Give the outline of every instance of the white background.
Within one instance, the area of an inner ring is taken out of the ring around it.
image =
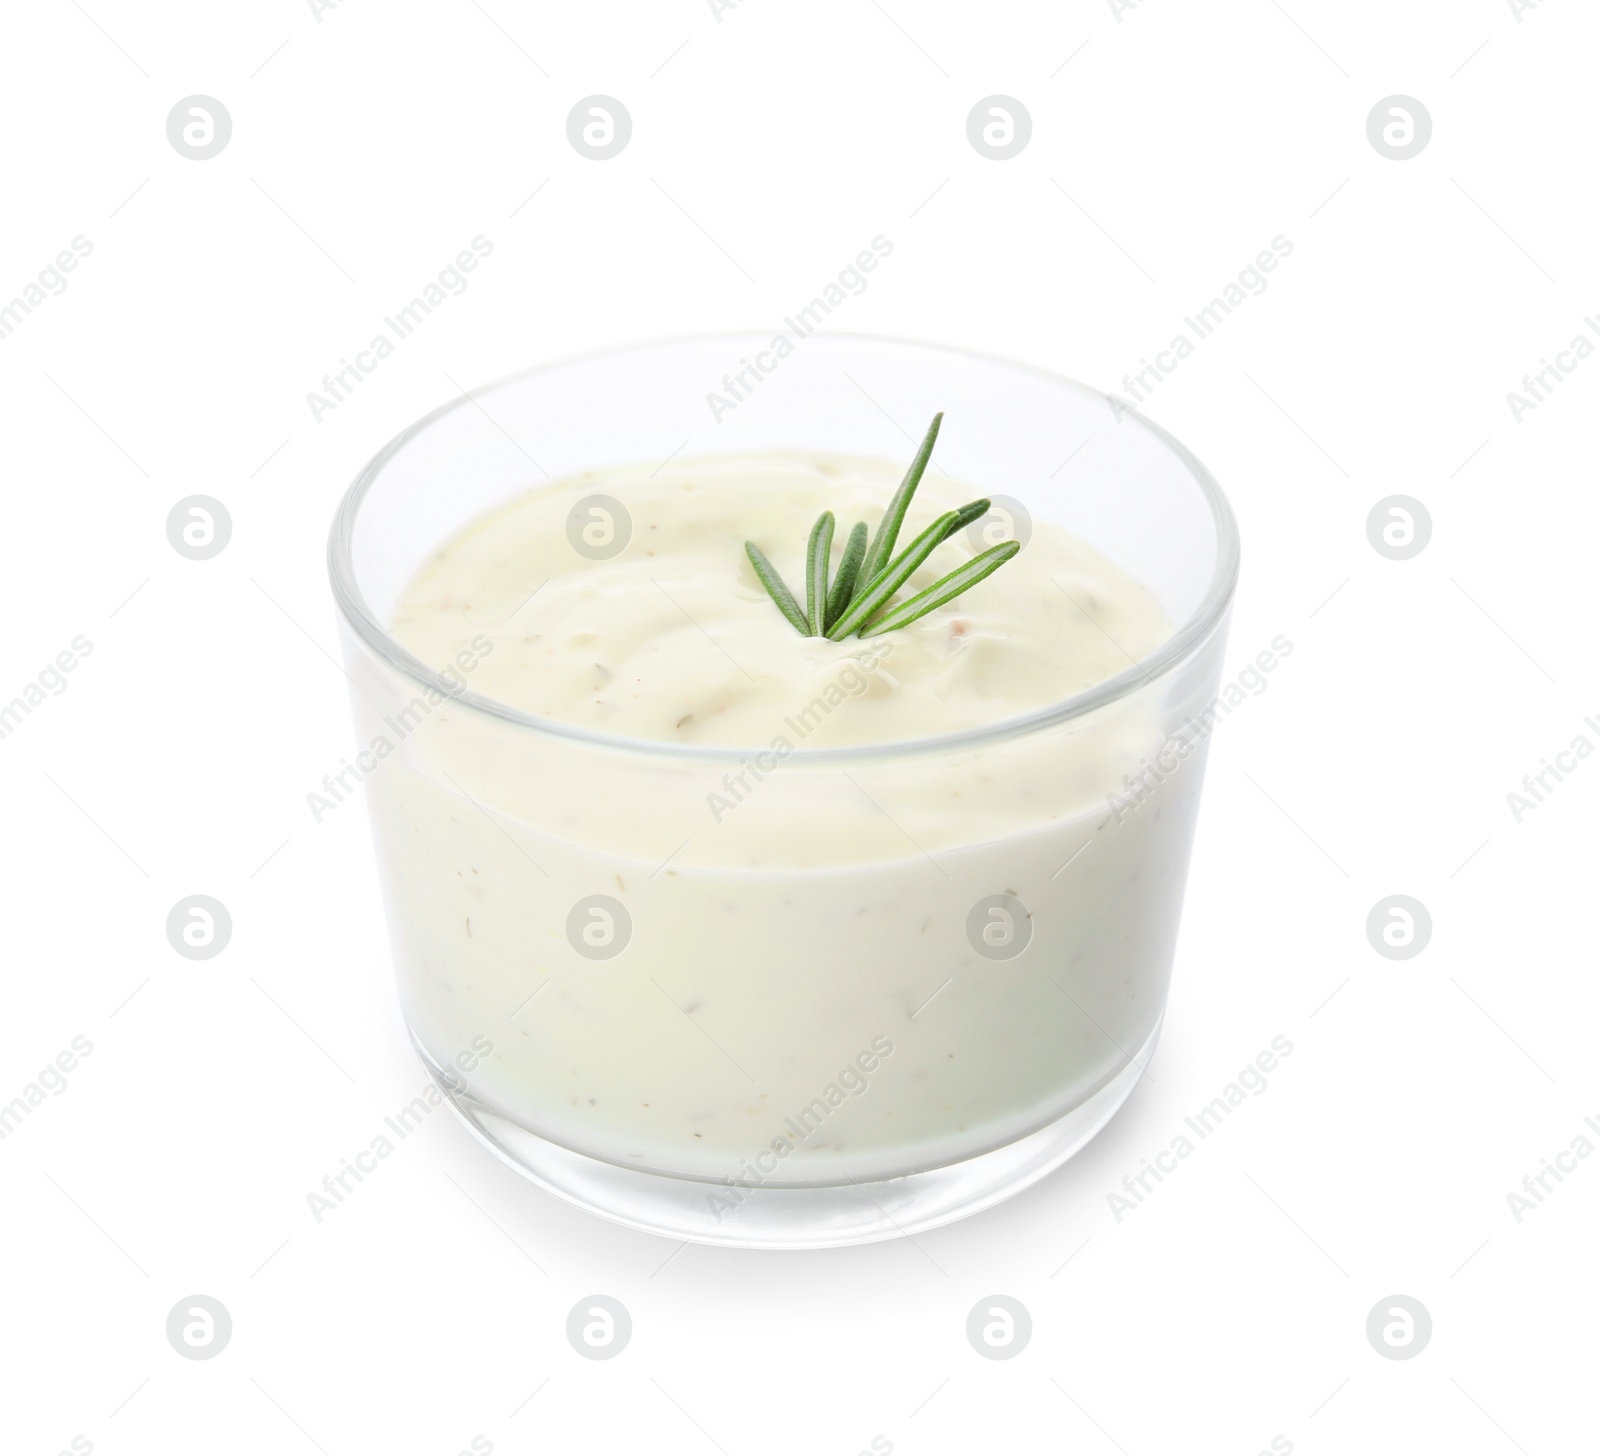
[[[0,1146],[5,1451],[305,1452],[614,1451],[836,1454],[997,1450],[1258,1453],[1280,1436],[1298,1452],[1574,1452],[1592,1441],[1600,1158],[1589,1159],[1518,1223],[1506,1197],[1600,1113],[1593,1049],[1593,758],[1517,824],[1505,796],[1600,714],[1592,635],[1597,518],[1592,420],[1600,359],[1517,422],[1505,396],[1600,313],[1593,170],[1600,19],[1578,0],[1415,0],[1145,0],[1135,5],[746,0],[718,19],[703,0],[533,7],[516,0],[241,4],[45,0],[5,18],[3,302],[81,234],[94,251],[0,346],[6,500],[0,700],[10,700],[80,633],[94,651],[1,745],[7,994],[0,1030],[0,1101],[81,1035],[94,1051]],[[534,1191],[441,1113],[319,1225],[305,1197],[422,1085],[395,1008],[366,822],[354,804],[314,824],[304,796],[353,748],[322,557],[329,514],[355,469],[403,425],[469,386],[562,354],[671,334],[778,325],[880,232],[895,252],[831,322],[1011,355],[1113,389],[1280,233],[1294,254],[1162,387],[1148,409],[1212,467],[1240,513],[1246,553],[1228,672],[1283,633],[1295,651],[1215,738],[1165,1037],[1147,1082],[1098,1141],[1054,1177],[995,1211],[917,1238],[829,1254],[770,1255],[678,1246],[612,1226]],[[479,233],[493,255],[350,399],[316,422],[305,396]],[[1268,1086],[1120,1223],[1106,1198],[1278,1034],[1295,1045]],[[180,960],[163,933],[169,907],[199,891],[229,906],[234,938],[215,961]],[[567,1310],[593,1292],[623,1300],[636,1328],[618,1359],[581,1360],[563,1336]],[[214,561],[183,560],[166,542],[167,511],[194,492],[225,501],[235,535]],[[1364,935],[1369,908],[1398,891],[1430,908],[1433,941],[1412,961],[1380,959]],[[180,1360],[163,1334],[169,1308],[198,1291],[228,1307],[234,1335],[217,1359]],[[981,1360],[964,1338],[968,1309],[997,1292],[1029,1307],[1034,1337],[1014,1360]],[[1371,505],[1397,491],[1426,503],[1434,537],[1413,561],[1386,561],[1366,540]],[[1014,161],[980,158],[964,133],[973,103],[1001,92],[1026,104],[1034,137]],[[1396,1292],[1422,1301],[1435,1330],[1416,1359],[1382,1360],[1364,1335],[1369,1308]],[[235,131],[212,161],[178,156],[164,130],[172,105],[197,92],[224,102]],[[1429,147],[1399,163],[1368,144],[1367,113],[1395,92],[1421,99],[1435,124]],[[614,161],[577,156],[564,120],[592,92],[622,99],[635,133]]]

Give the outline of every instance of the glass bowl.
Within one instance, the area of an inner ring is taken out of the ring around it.
[[[1107,1122],[1145,1071],[1162,1022],[1239,554],[1234,516],[1206,469],[1170,436],[1106,394],[1028,367],[921,343],[842,335],[715,335],[598,353],[520,373],[443,406],[387,444],[353,482],[332,524],[330,564],[404,1016],[419,1054],[458,1113],[490,1147],[544,1189],[620,1223],[679,1239],[748,1247],[815,1248],[910,1234],[990,1206],[1055,1170]],[[934,465],[1005,505],[1004,523],[1051,520],[1081,536],[1146,586],[1176,628],[1160,647],[1089,691],[985,728],[862,747],[806,747],[801,719],[789,751],[695,747],[617,738],[518,711],[473,692],[478,647],[438,672],[406,652],[385,628],[398,597],[422,563],[464,524],[531,486],[603,467],[784,447],[908,460],[925,421],[939,408],[965,424]]]

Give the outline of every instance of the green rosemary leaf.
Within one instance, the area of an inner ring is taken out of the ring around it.
[[[831,511],[824,511],[813,527],[807,546],[806,588],[807,600],[806,614],[810,636],[825,636],[830,556],[836,518]]]
[[[903,627],[961,594],[996,570],[1021,549],[1020,542],[1010,541],[984,551],[931,586],[893,609],[860,631],[862,639]]]
[[[912,499],[925,471],[941,426],[943,416],[942,412],[935,414],[915,457],[890,502],[869,548],[858,581],[867,584],[891,561],[898,533]]]
[[[884,605],[903,583],[946,538],[959,513],[952,511],[941,516],[918,536],[895,560],[885,567],[856,594],[850,604],[826,635],[832,640],[840,640],[854,631],[874,612]]]
[[[801,610],[792,594],[766,556],[753,542],[745,541],[745,549],[758,577],[782,613],[802,635],[809,635],[809,626],[805,615]]]
[[[852,529],[846,543],[843,556],[828,598],[824,629],[831,628],[852,597],[867,547],[868,528],[865,522],[858,522]]]
[[[946,540],[987,514],[993,504],[987,497],[970,503],[955,512],[955,518],[947,534]]]

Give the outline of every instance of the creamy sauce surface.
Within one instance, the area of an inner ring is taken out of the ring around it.
[[[743,748],[767,745],[820,697],[830,710],[805,720],[809,747],[894,742],[988,725],[1047,707],[1124,671],[1171,635],[1172,623],[1145,588],[1092,547],[1051,522],[1035,520],[1023,551],[983,582],[910,626],[878,637],[835,642],[800,635],[766,595],[742,547],[747,538],[764,550],[804,607],[804,550],[811,525],[825,508],[836,513],[835,570],[852,523],[864,520],[873,533],[905,467],[888,461],[781,451],[593,471],[529,491],[464,527],[425,563],[396,604],[390,630],[417,657],[443,671],[465,650],[475,663],[466,678],[472,690],[521,710],[612,735],[672,743]],[[900,533],[901,548],[938,515],[979,494],[929,470]],[[964,531],[938,548],[895,598],[904,601],[982,550]],[[575,530],[595,541],[584,555],[568,535],[573,509],[596,495],[621,504],[628,518],[582,510]],[[628,534],[622,551],[598,560],[615,543],[618,526]],[[470,649],[475,637],[493,644],[489,653]]]

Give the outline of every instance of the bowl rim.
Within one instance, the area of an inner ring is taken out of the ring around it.
[[[972,749],[1054,727],[1095,712],[1172,673],[1190,658],[1226,618],[1235,593],[1240,567],[1240,542],[1236,516],[1215,478],[1190,450],[1128,402],[1058,373],[1001,356],[920,339],[830,330],[825,340],[907,347],[1016,371],[1104,399],[1119,422],[1147,432],[1185,467],[1207,503],[1217,535],[1217,558],[1205,593],[1186,621],[1148,655],[1095,686],[1041,708],[976,727],[913,738],[825,748],[793,748],[785,757],[786,766],[835,764]],[[358,472],[340,500],[329,530],[327,560],[332,593],[345,623],[377,657],[424,689],[527,730],[600,749],[684,761],[739,763],[768,746],[688,745],[605,733],[521,710],[479,693],[433,669],[402,647],[372,611],[356,582],[351,543],[361,505],[388,463],[412,440],[444,416],[534,376],[609,356],[693,344],[769,341],[768,332],[726,331],[653,339],[581,352],[509,373],[461,394],[414,421],[380,448]]]

